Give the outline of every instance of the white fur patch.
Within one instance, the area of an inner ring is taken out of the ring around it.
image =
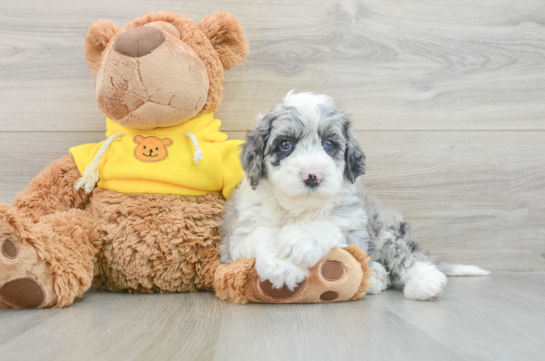
[[[439,264],[438,267],[440,270],[448,276],[480,276],[489,275],[490,271],[482,269],[478,267],[473,265],[453,264]]]
[[[405,284],[403,292],[406,298],[416,300],[428,300],[436,298],[445,286],[447,283],[447,276],[436,268],[438,267],[426,262],[416,262],[413,266],[409,268],[406,274],[402,276],[402,280]]]

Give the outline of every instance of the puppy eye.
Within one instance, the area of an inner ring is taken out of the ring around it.
[[[158,150],[158,147],[156,147],[156,150]]]
[[[334,142],[330,140],[327,140],[323,145],[324,150],[329,151],[331,151],[332,150],[334,146]]]
[[[288,151],[292,149],[292,143],[289,141],[286,140],[281,143],[280,144],[279,149],[283,151]]]
[[[144,146],[143,149],[146,149],[146,146]]]

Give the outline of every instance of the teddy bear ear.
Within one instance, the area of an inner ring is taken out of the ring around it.
[[[103,52],[112,38],[120,31],[120,27],[110,20],[101,20],[97,23],[93,23],[90,27],[85,37],[85,57],[87,61],[87,64],[92,73],[96,76],[101,64]]]
[[[200,20],[198,25],[199,29],[205,34],[218,54],[221,61],[225,69],[231,69],[234,65],[242,63],[248,54],[249,50],[249,43],[243,34],[243,28],[241,24],[230,12],[218,11]]]

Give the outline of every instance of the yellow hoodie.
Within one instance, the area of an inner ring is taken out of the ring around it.
[[[95,161],[98,165],[99,174],[98,187],[124,193],[153,193],[198,196],[213,192],[222,192],[225,198],[229,198],[232,191],[242,178],[242,169],[238,158],[242,141],[236,140],[227,140],[227,135],[220,132],[221,121],[213,118],[213,113],[208,113],[176,126],[140,131],[124,127],[107,118],[107,137],[110,137]],[[87,191],[90,192],[96,181],[96,169],[87,169],[105,142],[82,145],[69,149],[81,174],[95,172],[95,177]],[[97,168],[91,164],[90,168]]]

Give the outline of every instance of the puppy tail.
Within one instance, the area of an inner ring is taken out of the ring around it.
[[[472,265],[454,264],[442,263],[437,264],[437,268],[448,276],[482,276],[489,275],[491,271],[481,269],[479,267]]]

